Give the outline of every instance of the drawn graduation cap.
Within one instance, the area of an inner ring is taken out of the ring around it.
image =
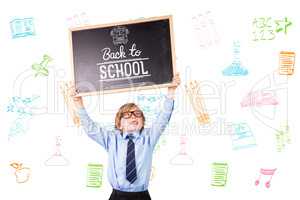
[[[112,35],[114,45],[125,44],[128,42],[128,38],[129,30],[124,26],[118,26],[114,28],[113,28],[110,33],[111,37]]]

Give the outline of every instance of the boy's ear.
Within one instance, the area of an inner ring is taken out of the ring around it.
[[[121,129],[121,125],[116,123],[115,126],[117,129]]]

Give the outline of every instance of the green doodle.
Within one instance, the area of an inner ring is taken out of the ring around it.
[[[53,59],[49,56],[45,54],[43,57],[43,59],[41,63],[35,63],[32,65],[32,69],[36,72],[35,75],[35,77],[40,76],[38,75],[44,76],[48,76],[49,72],[48,71],[48,67],[49,61],[50,63]]]
[[[227,181],[228,165],[227,163],[218,163],[214,162],[216,163],[212,163],[212,180],[211,184],[212,186],[223,187],[225,186]]]
[[[102,184],[103,170],[103,166],[102,164],[90,163],[88,164],[87,175],[87,187],[100,188]]]

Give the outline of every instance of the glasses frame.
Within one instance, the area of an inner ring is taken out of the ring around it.
[[[136,110],[134,111],[130,111],[124,112],[121,114],[121,118],[128,119],[132,117],[133,114],[136,118],[141,118],[143,116],[143,112],[140,110]],[[125,112],[126,113],[130,113],[128,117],[124,117]],[[138,114],[136,114],[136,112],[140,113],[140,115]]]

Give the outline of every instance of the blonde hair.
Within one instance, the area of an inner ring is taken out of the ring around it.
[[[141,131],[144,127],[145,118],[143,113],[136,104],[132,103],[129,103],[122,105],[119,109],[115,117],[115,128],[120,130],[123,131],[120,129],[121,123],[122,114],[129,111],[133,108],[136,108],[142,112],[142,116],[143,124]]]

